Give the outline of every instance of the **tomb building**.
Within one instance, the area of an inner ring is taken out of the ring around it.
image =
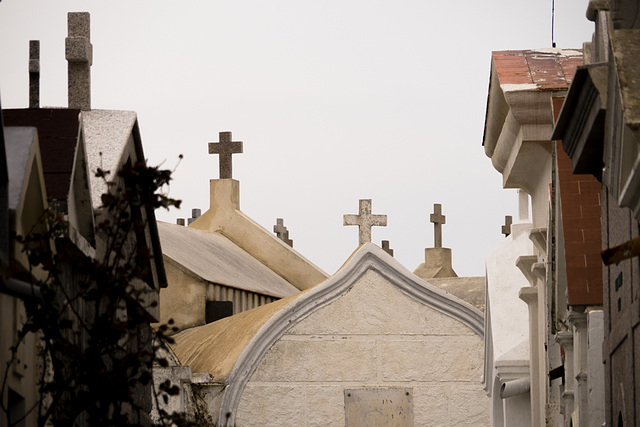
[[[446,222],[446,217],[442,213],[442,208],[441,204],[434,204],[434,211],[430,216],[430,220],[434,225],[434,248],[425,248],[425,262],[418,266],[413,273],[425,280],[428,279],[442,277],[458,277],[452,267],[452,254],[451,249],[442,247],[442,227]]]
[[[425,262],[419,265],[414,272],[415,275],[449,293],[471,304],[483,312],[485,305],[484,286],[484,277],[458,277],[452,267],[452,249],[442,247],[442,227],[446,222],[446,217],[442,213],[442,208],[441,204],[434,204],[434,211],[430,216],[430,220],[434,225],[434,248],[425,248]]]
[[[210,208],[201,215],[199,209],[195,209],[187,227],[160,222],[158,224],[169,283],[167,288],[161,291],[160,310],[162,323],[172,319],[177,328],[182,329],[200,325],[290,296],[309,288],[326,279],[328,275],[293,249],[287,231],[284,235],[285,239],[273,234],[240,211],[239,181],[232,178],[232,154],[243,152],[243,142],[233,140],[231,132],[219,132],[219,142],[209,144],[209,153],[220,155],[219,170],[221,179],[210,179]],[[281,231],[278,224],[273,228],[276,232]]]
[[[8,160],[9,198],[8,208],[11,213],[7,229],[16,235],[25,235],[33,231],[43,232],[42,212],[47,206],[66,220],[63,232],[49,243],[57,250],[70,255],[55,266],[60,272],[61,289],[69,301],[69,308],[63,319],[73,325],[73,345],[86,349],[88,338],[80,325],[93,318],[98,309],[95,301],[85,297],[82,287],[86,272],[77,266],[88,260],[103,261],[113,255],[107,229],[99,226],[105,219],[115,223],[115,213],[103,207],[102,195],[127,184],[117,173],[126,165],[144,166],[146,162],[136,112],[92,109],[90,79],[92,56],[89,13],[68,13],[68,36],[65,40],[65,54],[68,64],[68,108],[41,108],[39,100],[40,85],[39,42],[30,42],[29,71],[29,109],[2,109],[3,149]],[[148,259],[139,257],[140,277],[124,297],[120,314],[123,318],[142,312],[150,322],[160,320],[157,304],[159,290],[167,283],[153,206],[130,207],[130,213],[141,226],[126,233],[127,244],[119,254],[125,259],[137,251],[149,254]],[[38,385],[36,378],[42,362],[36,355],[42,352],[32,334],[28,334],[19,355],[23,362],[14,366],[0,382],[5,386],[3,408],[11,407],[13,412],[9,417],[19,425],[38,426],[37,413]],[[0,365],[7,366],[8,349],[25,319],[23,301],[39,297],[38,288],[30,285],[25,289],[21,280],[3,276],[0,287]],[[130,395],[138,408],[129,413],[131,423],[149,425],[151,388],[141,387],[142,392]],[[13,238],[6,262],[12,265],[14,275],[38,275],[37,268],[32,273],[24,253]],[[151,340],[141,338],[122,348],[125,353],[136,354],[151,350]],[[78,362],[54,354],[56,367]],[[136,332],[141,336],[150,336],[150,324],[144,322]],[[75,399],[77,390],[69,389],[61,399]],[[106,178],[95,176],[99,168],[108,172]],[[73,424],[84,425],[80,414]],[[108,181],[117,185],[110,188]]]
[[[488,399],[481,387],[484,316],[479,309],[415,276],[382,249],[371,243],[363,243],[332,277],[313,287],[291,296],[213,323],[189,329],[174,335],[175,343],[171,345],[176,371],[175,382],[190,383],[189,389],[202,403],[191,407],[203,423],[222,426],[303,425],[356,425],[366,419],[370,425],[448,425],[475,426],[488,424]],[[189,367],[188,378],[178,376],[179,364]]]
[[[558,138],[565,138],[559,130],[554,136],[554,129],[564,103],[569,89],[580,75],[575,71],[583,62],[583,52],[579,50],[549,48],[535,50],[497,51],[492,53],[491,70],[483,146],[494,167],[502,176],[504,188],[519,189],[520,219],[528,214],[527,202],[531,199],[531,215],[529,225],[515,224],[512,232],[487,260],[487,301],[485,386],[492,400],[492,426],[507,426],[529,417],[528,425],[568,425],[601,426],[605,421],[604,405],[603,328],[603,280],[601,218],[601,188],[595,176],[571,173],[571,162]],[[573,125],[572,132],[590,121],[583,117]],[[601,157],[597,157],[595,168],[602,172]],[[517,342],[523,331],[529,344]],[[514,276],[517,267],[527,282]],[[609,2],[591,2],[590,7],[603,5]],[[526,329],[522,310],[527,307]],[[510,319],[508,328],[501,319]],[[523,302],[517,306],[516,295]],[[598,147],[589,143],[590,150]]]
[[[593,38],[584,44],[584,64],[577,69],[555,127],[553,137],[558,140],[558,172],[562,204],[561,213],[569,221],[562,221],[566,246],[575,255],[587,254],[586,264],[567,263],[568,299],[572,309],[568,318],[572,327],[565,342],[572,346],[573,360],[572,370],[575,375],[573,420],[590,425],[632,426],[640,424],[640,300],[640,280],[638,258],[640,254],[640,157],[638,153],[640,111],[638,101],[640,95],[638,49],[640,45],[640,12],[638,1],[591,1],[587,7],[586,18],[593,22]],[[567,206],[563,193],[574,199],[585,192],[584,196]],[[604,377],[604,386],[597,386],[600,377]],[[591,343],[599,343],[602,349],[595,348]]]

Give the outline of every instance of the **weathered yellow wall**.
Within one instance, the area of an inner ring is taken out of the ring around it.
[[[165,324],[172,318],[175,324],[180,330],[199,325],[205,325],[206,295],[206,291],[207,283],[182,269],[172,260],[165,256],[164,259],[167,276],[168,287],[160,289],[160,323]]]

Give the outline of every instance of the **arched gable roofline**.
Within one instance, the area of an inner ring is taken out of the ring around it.
[[[227,384],[221,404],[219,415],[218,426],[235,426],[235,415],[244,388],[269,348],[292,327],[317,310],[330,304],[343,295],[369,271],[374,271],[405,293],[416,300],[461,322],[467,326],[482,339],[484,335],[484,317],[481,311],[467,303],[420,279],[405,268],[396,260],[374,244],[366,243],[357,250],[337,273],[322,283],[301,294],[289,304],[282,308],[266,322],[245,348],[227,378]]]

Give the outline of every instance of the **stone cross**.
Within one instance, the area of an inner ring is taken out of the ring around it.
[[[201,216],[201,209],[197,208],[193,208],[192,211],[192,217],[187,219],[187,225],[191,225],[191,223],[192,223]]]
[[[434,248],[442,248],[442,225],[446,223],[446,216],[442,215],[441,208],[441,204],[434,204],[434,213],[430,214],[430,222],[434,223]]]
[[[359,228],[359,246],[367,242],[371,242],[371,228],[374,226],[387,226],[387,215],[371,215],[372,207],[372,203],[371,199],[359,199],[359,215],[351,214],[345,214],[343,217],[343,225],[357,225]]]
[[[220,179],[228,179],[232,178],[232,154],[237,153],[243,153],[243,145],[242,141],[232,141],[232,132],[219,132],[219,143],[209,143],[209,154],[219,154],[219,165]]]
[[[505,216],[505,225],[501,226],[502,234],[504,234],[506,238],[508,236],[511,234],[512,216]]]
[[[90,42],[90,14],[87,12],[72,12],[68,14],[68,36],[65,40],[65,56],[68,63],[68,104],[69,108],[85,110],[91,110],[91,89],[90,68],[92,64],[92,46]]]
[[[40,75],[40,42],[37,40],[31,40],[29,44],[29,108],[39,108],[39,95],[40,89],[39,85]]]
[[[393,249],[390,248],[390,244],[388,240],[382,240],[382,249],[386,252],[391,256],[393,257],[394,253]]]
[[[275,226],[274,224],[273,230],[276,234],[277,237],[291,247],[293,247],[293,243],[292,239],[289,239],[289,233],[287,229],[284,225],[284,220],[281,218],[277,218],[277,222]]]

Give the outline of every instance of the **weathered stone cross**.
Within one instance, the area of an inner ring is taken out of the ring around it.
[[[68,36],[65,40],[65,56],[68,63],[68,104],[69,108],[85,110],[91,110],[91,87],[90,70],[92,63],[92,46],[90,42],[90,16],[88,12],[70,12],[68,15]]]
[[[442,215],[441,208],[441,204],[434,204],[434,213],[430,215],[430,222],[434,223],[434,248],[442,248],[442,226],[446,221],[446,216]]]
[[[276,236],[284,242],[291,247],[293,247],[293,243],[292,239],[289,239],[289,234],[288,230],[284,225],[284,220],[281,218],[277,218],[277,222],[275,226],[274,224],[273,230],[276,234]]]
[[[511,234],[512,216],[505,216],[505,226],[504,224],[501,228],[502,234],[506,235],[504,236],[506,237],[510,235]]]
[[[187,225],[190,225],[197,219],[201,216],[201,209],[197,208],[193,208],[192,211],[192,217],[187,219]]]
[[[39,94],[40,90],[39,86],[40,72],[40,56],[39,52],[40,44],[39,40],[30,40],[29,59],[29,80],[30,84],[29,99],[29,108],[39,108]]]
[[[371,199],[359,199],[359,215],[351,214],[345,214],[343,217],[343,225],[357,225],[359,228],[359,246],[367,242],[371,242],[371,228],[374,226],[387,226],[387,215],[371,215],[372,207],[372,203]]]
[[[394,252],[393,249],[390,248],[390,244],[388,240],[383,240],[381,241],[382,245],[382,249],[386,252],[391,256],[393,257],[394,256]]]
[[[219,154],[219,165],[220,179],[228,179],[232,178],[232,154],[237,153],[243,153],[243,145],[242,141],[232,141],[232,132],[219,132],[219,143],[209,143],[208,147],[209,151],[209,154]]]

